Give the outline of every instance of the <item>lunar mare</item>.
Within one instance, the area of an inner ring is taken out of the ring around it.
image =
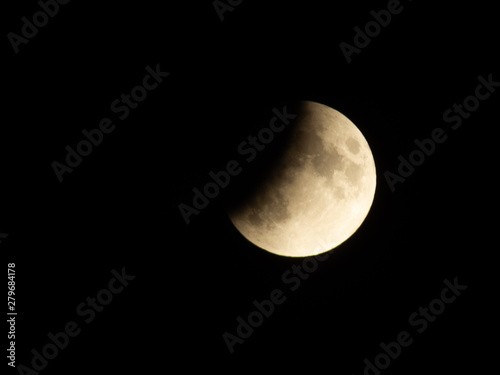
[[[228,207],[228,214],[235,227],[252,243],[265,250],[282,256],[297,257],[316,255],[336,247],[349,238],[360,226],[368,214],[373,201],[376,185],[376,172],[374,160],[369,146],[363,135],[349,119],[339,112],[322,104],[307,101],[301,102],[297,117],[287,130],[290,134],[282,152],[275,161],[266,175],[253,189],[251,194]]]

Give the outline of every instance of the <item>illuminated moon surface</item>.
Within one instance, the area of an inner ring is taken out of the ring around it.
[[[363,135],[349,119],[339,112],[324,105],[308,101],[301,102],[297,116],[286,130],[291,132],[283,149],[264,179],[242,200],[236,204],[229,206],[228,214],[235,227],[251,242],[261,248],[275,254],[292,257],[302,257],[316,255],[335,248],[355,233],[366,217],[373,202],[376,185],[376,172],[374,159],[369,146]],[[275,134],[278,138],[284,134]]]

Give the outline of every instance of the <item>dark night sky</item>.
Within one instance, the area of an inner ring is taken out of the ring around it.
[[[498,43],[492,6],[402,1],[404,9],[348,64],[339,47],[340,42],[353,43],[354,29],[373,19],[369,11],[387,8],[387,2],[245,1],[220,21],[210,1],[165,5],[153,2],[69,2],[16,54],[4,38],[4,120],[0,132],[1,199],[0,232],[9,234],[0,244],[7,262],[17,262],[17,362],[29,365],[32,348],[44,347],[48,332],[60,331],[69,320],[80,321],[82,331],[41,373],[107,372],[124,373],[167,371],[178,365],[186,372],[213,369],[225,373],[243,372],[249,368],[296,373],[325,369],[335,374],[363,374],[364,358],[374,359],[381,351],[379,343],[393,341],[401,330],[411,331],[414,341],[382,374],[436,374],[488,370],[494,352],[486,341],[492,334],[493,283],[494,219],[493,140],[498,119],[498,93],[493,93],[456,131],[443,121],[443,112],[475,92],[479,75],[500,80],[496,55]],[[282,280],[282,274],[304,260],[275,256],[252,245],[232,226],[223,209],[223,199],[266,163],[272,153],[272,143],[251,163],[244,164],[237,145],[269,123],[272,108],[298,100],[314,100],[339,110],[357,125],[371,146],[377,169],[377,188],[373,206],[363,226],[293,292]],[[200,188],[210,180],[208,172],[221,170],[232,159],[242,160],[243,172],[187,226],[176,206],[190,203],[194,186]],[[230,355],[221,334],[236,332],[237,316],[247,317],[254,308],[251,301],[267,299],[273,289],[282,289],[287,300]],[[415,149],[414,139],[428,138],[436,127],[444,128],[448,137],[393,194],[385,181],[384,172],[397,170],[399,154],[405,157]],[[64,161],[66,145],[74,146],[83,139],[82,130],[96,128],[103,117],[112,118],[116,127],[60,184],[51,167],[52,161]],[[408,324],[408,316],[440,295],[444,280],[456,278],[469,287],[420,335]],[[76,306],[108,285],[112,269],[124,268],[136,278],[88,325],[76,313]],[[142,82],[147,65],[171,73],[123,122],[110,109],[110,103]],[[39,8],[35,1],[26,1],[4,11],[3,33],[20,32],[23,16],[30,18]]]

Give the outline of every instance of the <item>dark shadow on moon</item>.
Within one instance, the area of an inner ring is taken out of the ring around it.
[[[303,103],[299,102],[287,106],[288,112],[298,114],[297,118],[288,125],[283,132],[275,134],[275,139],[257,157],[255,161],[245,166],[245,175],[241,182],[227,193],[225,201],[228,213],[232,216],[236,216],[240,213],[246,211],[248,221],[253,225],[260,228],[265,227],[272,230],[274,226],[291,218],[291,214],[288,210],[289,202],[277,185],[286,190],[287,186],[295,186],[299,177],[299,172],[307,168],[309,164],[313,166],[315,172],[329,181],[333,180],[335,171],[341,172],[345,166],[344,157],[333,147],[329,148],[319,134],[326,130],[324,124],[320,121],[315,121],[314,113]],[[357,172],[362,170],[351,163],[350,168],[346,173],[353,182],[359,179]],[[339,187],[337,193],[339,198],[345,197],[345,192]],[[354,149],[360,145],[353,139],[349,147]],[[304,124],[314,124],[304,128]]]
[[[260,228],[265,227],[269,230],[274,229],[276,222],[283,222],[292,217],[288,209],[289,202],[278,189],[272,191],[265,191],[262,195],[258,195],[253,201],[246,202],[252,207],[264,207],[264,210],[253,208],[250,215],[248,216],[248,220],[254,225]],[[263,217],[267,212],[272,212],[273,222],[269,222],[266,217]]]
[[[259,152],[254,160],[250,162],[241,161],[243,172],[229,187],[223,199],[223,203],[228,213],[232,214],[236,214],[257,199],[263,199],[262,195],[269,195],[272,186],[279,182],[292,185],[295,181],[295,177],[285,172],[286,163],[295,163],[300,167],[300,161],[296,160],[291,160],[287,161],[283,160],[283,156],[293,140],[292,138],[294,125],[300,117],[302,104],[298,102],[287,104],[287,112],[293,114],[298,114],[298,117],[287,126],[282,132],[276,133],[274,139],[263,151]],[[288,212],[282,206],[277,204],[278,212],[276,216],[277,220],[286,220]],[[255,224],[263,220],[260,212],[252,212],[252,219]],[[287,203],[279,192],[274,193],[272,201]],[[268,200],[267,204],[272,203]],[[259,128],[254,134],[258,132]]]

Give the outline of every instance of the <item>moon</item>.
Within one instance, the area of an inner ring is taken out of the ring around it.
[[[376,185],[376,171],[374,159],[370,147],[360,130],[343,114],[325,105],[309,101],[302,101],[297,108],[297,117],[287,127],[283,134],[275,134],[276,138],[283,136],[283,145],[260,179],[256,179],[246,193],[239,196],[228,205],[227,213],[231,221],[241,234],[252,243],[267,251],[281,256],[294,257],[303,257],[317,255],[335,248],[354,234],[364,221],[373,203]]]

